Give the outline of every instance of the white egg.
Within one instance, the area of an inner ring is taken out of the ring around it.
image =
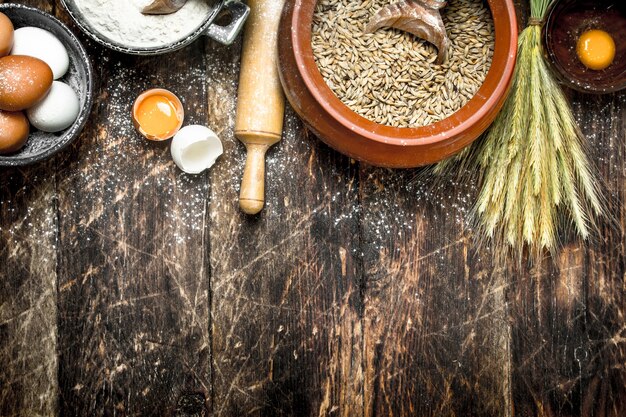
[[[58,79],[65,75],[69,67],[69,58],[67,50],[63,44],[51,33],[43,29],[35,27],[23,27],[15,30],[14,35],[14,43],[11,52],[12,55],[22,55],[31,56],[40,59],[48,64],[52,70],[54,79]]]
[[[33,107],[27,110],[27,116],[32,125],[38,129],[45,132],[58,132],[67,128],[72,125],[78,116],[80,108],[80,103],[77,94],[68,85],[58,81],[54,81],[47,95],[38,103]]]
[[[171,154],[174,161],[179,168],[186,173],[197,174],[211,167],[219,156],[223,153],[223,147],[221,141],[213,131],[205,126],[197,125],[191,125],[183,128],[174,136],[171,146]]]

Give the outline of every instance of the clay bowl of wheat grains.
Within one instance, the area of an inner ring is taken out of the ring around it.
[[[391,28],[382,28],[369,34],[365,30],[372,16],[396,0],[287,0],[280,23],[278,40],[280,77],[289,102],[308,127],[325,143],[349,157],[378,166],[398,168],[422,166],[439,161],[458,152],[480,136],[493,121],[503,104],[511,82],[517,51],[517,22],[512,0],[453,0],[440,11],[450,41],[448,58],[441,66],[436,63],[438,49],[430,43],[406,32]]]

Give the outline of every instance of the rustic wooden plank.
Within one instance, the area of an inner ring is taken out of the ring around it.
[[[542,263],[531,270],[516,274],[511,274],[511,311],[513,366],[513,400],[516,413],[520,415],[555,416],[577,415],[580,408],[579,385],[580,368],[577,360],[583,351],[584,337],[584,297],[583,280],[586,273],[583,260],[585,251],[577,244],[572,244],[565,247],[557,260],[546,258]]]
[[[44,164],[29,168],[0,170],[0,370],[0,416],[41,416],[52,415],[57,408],[57,360],[56,356],[57,342],[56,272],[57,260],[56,254],[57,222],[54,164]]]
[[[473,199],[471,185],[465,186],[452,184],[432,195],[414,181],[415,171],[394,171],[365,167],[361,173],[364,263],[367,288],[365,299],[364,338],[367,375],[365,384],[366,416],[391,415],[447,416],[460,415],[485,416],[511,416],[510,393],[510,353],[505,294],[506,284],[502,273],[491,269],[488,254],[475,255],[472,242],[463,230],[467,207]]]
[[[211,220],[212,310],[214,389],[213,414],[219,416],[264,415],[268,416],[361,415],[363,405],[362,388],[363,378],[360,317],[358,206],[358,185],[356,165],[322,145],[304,130],[291,111],[287,110],[284,139],[269,151],[267,169],[267,205],[260,216],[246,217],[239,212],[237,200],[245,153],[233,135],[236,89],[239,60],[238,48],[226,49],[209,71],[209,94],[211,126],[220,132],[226,151],[224,157],[211,172],[212,186]]]
[[[0,415],[8,417],[15,416],[45,416],[54,415],[58,407],[57,394],[57,309],[56,305],[57,267],[56,245],[57,227],[55,164],[52,162],[19,169],[0,169],[0,370]],[[47,1],[30,0],[22,3],[50,12],[54,7]]]
[[[148,143],[134,131],[129,115],[133,99],[148,87],[166,87],[179,94],[186,108],[186,123],[206,123],[206,97],[204,44],[200,41],[177,53],[153,58],[136,58],[113,53],[91,44],[89,51],[100,83],[89,125],[59,169],[59,354],[60,414],[65,416],[134,415],[207,415],[206,403],[210,393],[209,288],[207,234],[208,179],[206,175],[190,176],[181,173],[171,161],[168,144]]]
[[[574,110],[580,125],[587,138],[592,158],[600,170],[609,191],[609,213],[617,217],[617,225],[610,222],[604,225],[597,240],[588,247],[565,235],[561,236],[566,244],[560,256],[554,262],[548,259],[529,273],[519,275],[512,280],[511,300],[514,406],[519,415],[556,416],[623,416],[626,410],[624,323],[624,216],[623,205],[626,180],[624,173],[625,105],[626,95],[592,96],[572,93]]]
[[[584,282],[586,313],[585,321],[586,333],[585,343],[578,356],[581,362],[581,376],[584,382],[581,403],[581,416],[616,417],[626,415],[626,232],[626,148],[626,93],[602,97],[577,96],[575,108],[581,120],[581,126],[592,144],[592,152],[610,192],[609,212],[616,217],[616,224],[605,226],[601,233],[601,237],[586,260],[589,271]]]

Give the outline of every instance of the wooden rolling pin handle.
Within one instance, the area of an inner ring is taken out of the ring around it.
[[[247,147],[247,159],[240,191],[240,207],[246,214],[257,214],[263,209],[265,197],[265,154],[268,148],[280,140],[283,128],[284,106],[284,98],[278,74],[277,53],[277,37],[280,15],[284,0],[248,0],[251,11],[246,27],[242,53],[241,68],[238,91],[237,112],[234,135]]]
[[[247,157],[241,186],[239,203],[241,208],[244,213],[253,215],[258,213],[264,208],[265,194],[265,155],[270,145],[254,143],[246,143]]]

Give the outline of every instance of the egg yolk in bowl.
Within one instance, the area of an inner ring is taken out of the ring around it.
[[[605,31],[597,29],[584,31],[579,38],[577,44],[577,55],[581,62],[588,68],[594,70],[602,70],[610,66],[614,59],[616,50],[615,43],[612,37]]]

